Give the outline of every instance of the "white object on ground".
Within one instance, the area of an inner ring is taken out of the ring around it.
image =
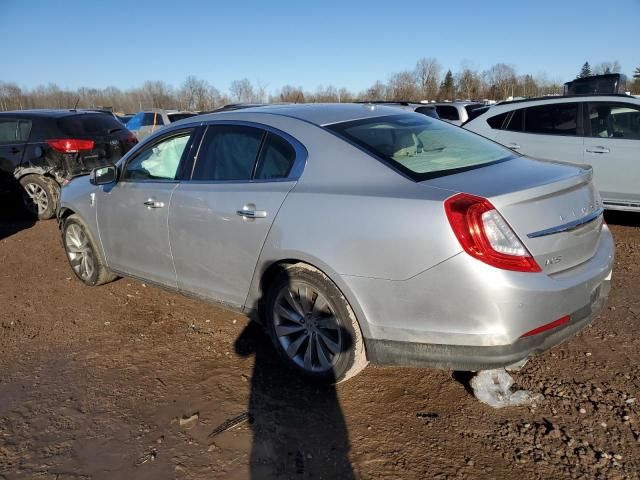
[[[513,383],[512,377],[503,369],[496,369],[492,370],[484,370],[477,373],[471,380],[471,386],[476,397],[480,401],[495,408],[500,408],[508,406],[518,406],[535,404],[544,400],[544,396],[539,393],[535,393],[524,390],[513,392],[510,389]]]

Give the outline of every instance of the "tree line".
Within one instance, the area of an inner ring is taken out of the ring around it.
[[[364,91],[354,92],[343,87],[321,86],[312,91],[305,90],[301,86],[286,85],[276,91],[269,92],[267,84],[245,78],[231,82],[227,91],[222,92],[208,81],[189,75],[179,87],[172,86],[162,80],[146,81],[141,87],[123,90],[113,86],[101,89],[86,87],[75,89],[64,89],[53,83],[29,89],[21,88],[14,82],[0,81],[0,110],[43,108],[86,108],[110,107],[115,111],[132,113],[148,108],[158,108],[197,111],[209,111],[229,103],[326,102],[340,102],[382,100],[392,101],[455,100],[503,100],[510,97],[529,97],[563,93],[563,80],[549,80],[546,75],[518,74],[513,66],[498,62],[483,72],[464,65],[457,71],[445,70],[436,58],[420,58],[414,68],[394,73],[385,82],[377,81]],[[577,77],[601,73],[615,73],[621,70],[620,64],[615,61],[602,63],[593,68],[586,61]],[[632,80],[625,79],[626,87],[640,94],[640,68],[636,68]]]

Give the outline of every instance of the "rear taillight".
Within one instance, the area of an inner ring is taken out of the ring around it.
[[[447,199],[444,204],[447,217],[454,233],[464,250],[473,257],[497,268],[508,270],[526,272],[541,272],[539,266],[511,228],[491,203],[487,199],[467,194],[461,193]]]
[[[92,150],[94,147],[94,140],[74,139],[51,139],[46,141],[51,147],[58,152],[63,153],[76,153],[80,151],[87,150]]]

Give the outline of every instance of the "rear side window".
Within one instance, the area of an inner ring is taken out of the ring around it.
[[[555,104],[532,107],[527,108],[525,114],[525,132],[532,133],[552,135],[577,135],[577,121],[578,103],[568,103],[566,104]]]
[[[190,113],[177,113],[175,114],[169,114],[167,115],[171,123],[176,122],[180,120],[194,116],[194,114]]]
[[[616,104],[600,102],[589,104],[589,120],[592,137],[609,138],[620,138],[637,140],[640,139],[640,107],[632,105]]]
[[[501,114],[490,117],[486,120],[489,125],[492,129],[500,129],[502,128],[505,121],[510,112],[506,112]]]
[[[460,119],[457,108],[453,106],[438,105],[436,108],[438,114],[441,119],[456,121]]]
[[[263,147],[261,156],[256,170],[255,179],[278,179],[287,178],[295,160],[295,151],[289,143],[280,137],[272,133],[268,133]]]
[[[6,119],[0,119],[0,143],[8,144],[15,143],[22,143],[28,140],[31,129],[32,122],[30,120]]]
[[[417,181],[467,170],[489,164],[510,159],[514,156],[512,152],[501,146],[463,129],[422,116],[408,115],[387,116],[335,124],[327,127]]]
[[[230,125],[222,126],[209,126],[206,132],[199,150],[195,166],[193,171],[192,180],[209,181],[246,181],[251,179],[265,131],[253,127]]]
[[[508,122],[504,127],[505,130],[514,131],[523,131],[524,121],[524,109],[516,109],[512,114]]]
[[[60,118],[57,123],[60,131],[65,135],[72,137],[81,137],[101,135],[106,135],[114,131],[123,129],[122,124],[109,114],[93,113],[88,114],[81,114]]]
[[[142,126],[153,126],[164,125],[164,120],[163,122],[162,114],[154,112],[149,113],[144,113],[142,121]]]

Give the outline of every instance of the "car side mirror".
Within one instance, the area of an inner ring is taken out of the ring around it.
[[[113,165],[95,168],[91,171],[90,176],[90,183],[94,185],[103,185],[116,182],[117,176],[117,168]]]

